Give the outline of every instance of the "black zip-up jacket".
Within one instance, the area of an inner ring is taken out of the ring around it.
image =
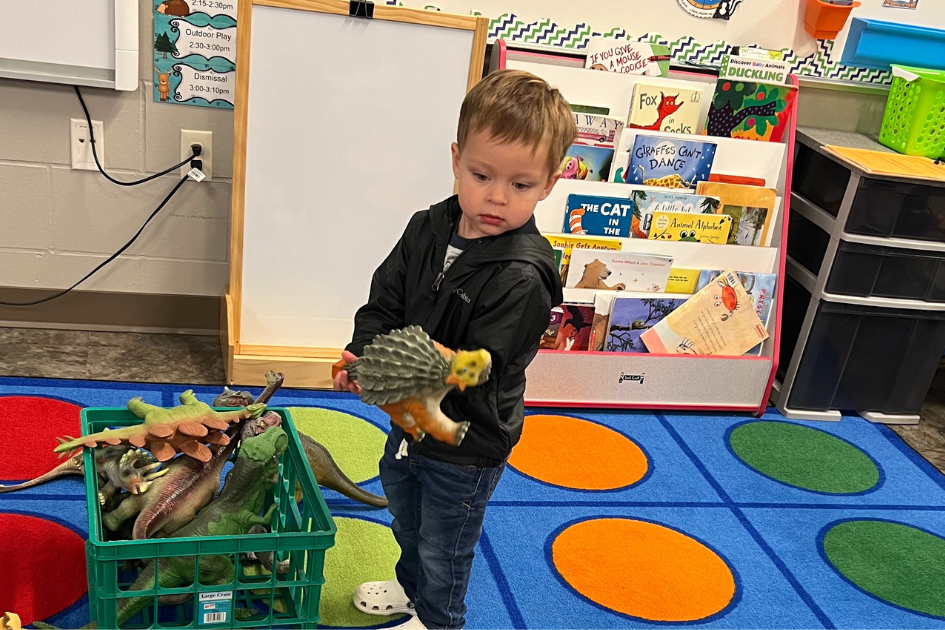
[[[505,462],[521,435],[524,418],[525,369],[537,353],[541,336],[548,326],[551,308],[562,303],[562,290],[550,243],[540,234],[532,217],[524,226],[497,236],[477,239],[460,254],[444,274],[443,269],[448,243],[462,214],[456,195],[413,216],[399,242],[373,275],[368,303],[359,309],[355,317],[355,333],[347,349],[358,357],[375,336],[410,325],[420,325],[432,338],[448,348],[469,350],[483,348],[490,352],[493,363],[490,379],[484,385],[449,393],[440,406],[444,413],[454,420],[472,423],[460,447],[451,446],[428,437],[414,446],[424,456],[454,464],[493,467]]]

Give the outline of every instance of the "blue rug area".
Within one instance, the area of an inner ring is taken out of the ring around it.
[[[530,411],[523,437],[489,507],[467,597],[467,628],[636,628],[692,626],[712,628],[945,628],[945,566],[927,566],[923,559],[943,557],[945,546],[945,478],[887,428],[848,416],[838,423],[797,423],[770,412],[760,419],[742,416],[541,410]],[[34,528],[38,518],[70,547],[88,536],[83,486],[76,477],[0,497],[0,535],[7,541]],[[27,397],[75,405],[121,407],[138,394],[150,403],[172,406],[186,386],[0,378],[0,405]],[[88,597],[68,590],[84,583],[84,565],[58,575],[59,600],[40,605],[6,579],[0,587],[0,612],[14,603],[42,612],[46,621],[62,627],[76,627],[88,621]],[[387,416],[346,394],[283,389],[271,403],[277,407],[327,409],[386,433]],[[383,537],[391,517],[387,511],[370,509],[326,489],[325,498],[338,522],[370,521]],[[326,627],[357,627],[348,611],[350,592],[333,592],[326,583],[322,601]],[[34,573],[35,549],[0,550],[7,577],[25,579]],[[42,424],[31,424],[31,439],[11,427],[4,439],[23,441],[23,459],[54,445],[55,430],[42,436]],[[382,494],[376,472],[359,476],[363,488]],[[199,399],[211,402],[220,388],[194,387]],[[394,621],[371,618],[363,624],[390,625]],[[5,426],[16,427],[17,418],[6,417]],[[369,444],[379,458],[379,439]],[[8,462],[0,462],[0,471],[13,470]],[[41,590],[41,578],[29,583]]]

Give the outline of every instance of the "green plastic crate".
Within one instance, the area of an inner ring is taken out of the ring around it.
[[[936,159],[945,155],[945,72],[893,65],[893,81],[886,107],[879,140],[882,144],[904,154],[921,156]]]
[[[105,541],[98,499],[98,487],[91,449],[84,449],[85,476],[90,535],[86,547],[91,619],[101,628],[117,628],[117,603],[120,598],[150,596],[152,603],[120,628],[314,628],[319,620],[319,606],[326,550],[333,546],[336,527],[308,463],[289,413],[286,409],[269,407],[282,416],[289,443],[280,463],[279,481],[267,497],[266,509],[274,502],[278,505],[269,534],[219,537]],[[218,585],[195,584],[179,588],[127,591],[141,569],[122,570],[126,561],[178,557],[193,557],[195,564],[200,556],[228,555],[236,565],[233,583]],[[81,413],[83,435],[139,423],[140,419],[125,408],[85,408]],[[275,551],[275,561],[290,560],[290,571],[284,575],[257,575],[243,567],[240,553]],[[200,594],[221,594],[223,602],[230,600],[230,612],[224,621],[204,623],[215,618],[201,616]],[[192,600],[179,604],[157,604],[158,595],[193,594]],[[233,613],[238,608],[257,610],[258,614],[248,619],[235,620]],[[295,501],[297,483],[302,487],[302,501]]]

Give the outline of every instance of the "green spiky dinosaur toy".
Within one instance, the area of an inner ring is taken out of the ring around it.
[[[181,406],[167,409],[145,403],[140,397],[133,398],[127,405],[128,409],[144,420],[142,424],[97,433],[61,443],[53,452],[67,454],[83,447],[93,448],[101,444],[116,445],[126,443],[139,448],[146,447],[159,462],[169,461],[179,451],[200,462],[210,461],[211,453],[205,444],[226,445],[230,440],[223,432],[233,423],[250,418],[258,418],[266,409],[265,404],[257,404],[238,410],[219,412],[196,398],[191,389],[179,395]]]

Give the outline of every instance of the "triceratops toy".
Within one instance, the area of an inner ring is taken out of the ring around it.
[[[350,364],[340,361],[333,366],[333,378],[340,370],[347,370],[349,380],[359,385],[361,402],[377,406],[391,417],[392,421],[419,442],[428,434],[440,441],[456,446],[462,442],[470,423],[453,421],[440,410],[440,403],[449,391],[457,388],[462,392],[465,388],[483,384],[488,380],[491,369],[491,355],[484,349],[469,351],[453,351],[435,342],[417,325],[376,336],[371,344],[364,347],[363,356]]]

